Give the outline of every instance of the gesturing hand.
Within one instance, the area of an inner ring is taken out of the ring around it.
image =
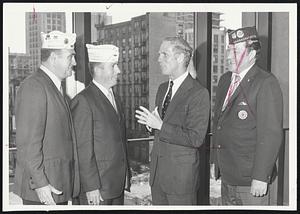
[[[103,200],[103,199],[100,193],[99,189],[97,189],[92,191],[86,192],[87,200],[89,205],[99,205],[101,200],[102,202]]]
[[[51,194],[53,191],[53,193],[59,195],[63,192],[56,189],[51,185],[50,184],[48,185],[40,188],[36,188],[35,190],[41,203],[43,203],[47,205],[53,205],[57,204],[55,203],[53,198]]]
[[[149,110],[142,106],[139,106],[140,110],[136,110],[136,114],[135,116],[138,120],[137,122],[144,125],[148,126],[148,127],[160,130],[163,122],[162,121],[157,111],[157,106],[155,109],[152,113]]]
[[[261,181],[253,179],[251,184],[251,188],[250,193],[254,196],[259,197],[264,196],[267,192],[267,186],[268,186],[266,182]]]

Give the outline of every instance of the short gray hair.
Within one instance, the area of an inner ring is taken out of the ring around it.
[[[182,38],[182,37],[177,36],[175,37],[167,37],[162,41],[164,42],[168,42],[172,45],[174,53],[175,52],[183,53],[184,55],[185,62],[185,66],[188,67],[190,60],[192,56],[193,50],[190,46],[187,41]]]

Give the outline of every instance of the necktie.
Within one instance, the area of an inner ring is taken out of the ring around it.
[[[63,89],[62,85],[60,85],[60,92],[62,95],[63,96],[64,96]]]
[[[165,114],[169,104],[171,100],[172,95],[172,91],[173,81],[170,81],[169,88],[168,92],[163,103],[162,114],[162,119],[164,119]]]
[[[117,109],[114,97],[113,92],[110,88],[108,95],[109,100],[110,102],[114,108],[116,112],[118,112]]]
[[[225,100],[223,105],[222,110],[223,112],[225,109],[225,108],[229,102],[234,92],[238,86],[241,80],[241,77],[237,74],[233,73],[233,78],[229,87]]]

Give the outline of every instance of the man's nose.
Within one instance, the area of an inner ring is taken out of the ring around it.
[[[72,66],[76,66],[77,65],[74,55],[72,58]]]
[[[117,65],[116,64],[115,70],[116,74],[122,73],[121,72],[121,71]]]
[[[161,62],[162,60],[162,56],[160,54],[158,57],[158,62]]]

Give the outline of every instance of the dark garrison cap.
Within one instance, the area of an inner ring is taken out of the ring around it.
[[[242,42],[249,40],[258,40],[258,35],[255,27],[245,27],[235,30],[228,30],[229,44],[234,44]]]

